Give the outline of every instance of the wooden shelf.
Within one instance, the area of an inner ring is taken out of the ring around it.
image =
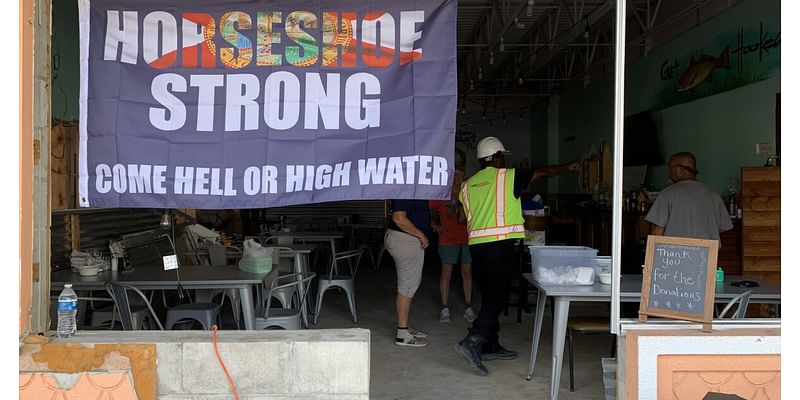
[[[742,269],[743,274],[775,282],[780,284],[780,167],[745,167],[741,169],[742,179]]]

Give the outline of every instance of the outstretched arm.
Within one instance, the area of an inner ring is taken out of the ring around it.
[[[531,182],[534,182],[540,179],[544,178],[557,176],[563,172],[568,171],[575,171],[580,170],[581,166],[581,161],[575,161],[559,165],[555,165],[536,168],[531,179]]]

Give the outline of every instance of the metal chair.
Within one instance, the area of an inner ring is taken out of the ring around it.
[[[241,249],[233,246],[229,248],[219,244],[210,244],[203,246],[207,249],[208,255],[208,260],[211,266],[219,266],[228,265],[229,252],[240,258],[243,254]],[[241,301],[238,289],[215,289],[210,291],[206,294],[209,300],[213,299],[222,294],[222,299],[220,303],[220,309],[224,304],[224,299],[227,297],[231,306],[235,324],[239,329],[241,317],[240,315],[241,307]]]
[[[301,272],[277,277],[270,283],[270,288],[267,294],[265,307],[261,309],[257,310],[257,315],[263,315],[256,318],[256,329],[265,329],[278,327],[289,330],[294,330],[301,329],[303,325],[302,314],[311,280],[317,275],[313,272]],[[299,296],[299,300],[297,307],[283,308],[271,308],[274,291],[288,291],[304,294]]]
[[[375,270],[379,270],[383,260],[384,254],[387,251],[384,244],[381,244],[381,245],[378,251],[378,255],[377,259],[374,264],[374,268]]]
[[[109,307],[99,308],[91,311],[90,324],[93,327],[101,327],[108,324],[108,329],[113,329],[116,322],[121,322],[116,305],[113,305]],[[142,330],[146,328],[146,319],[148,312],[147,308],[143,305],[137,304],[132,304],[130,310],[132,317],[134,326],[139,330]]]
[[[573,344],[573,336],[575,333],[588,334],[610,334],[610,317],[600,317],[588,316],[586,317],[580,317],[570,318],[567,327],[567,339],[569,366],[569,382],[570,392],[574,392],[574,367]],[[616,355],[616,336],[612,336],[611,358]]]
[[[138,330],[142,325],[133,319],[132,306],[128,296],[128,290],[138,294],[150,314],[150,316],[159,328],[163,330],[166,325],[166,329],[171,329],[179,322],[186,320],[194,320],[200,323],[205,330],[210,330],[212,325],[217,321],[219,310],[219,305],[211,303],[191,303],[178,305],[167,310],[166,323],[162,325],[155,313],[149,300],[139,289],[134,286],[117,282],[106,284],[106,289],[113,299],[119,313],[124,330]]]
[[[318,318],[320,313],[325,292],[331,288],[338,287],[345,291],[353,320],[357,325],[357,317],[355,305],[355,293],[354,280],[363,252],[357,249],[342,252],[335,255],[329,267],[328,273],[320,278],[318,282],[317,300],[315,309],[314,320],[314,324],[317,324]],[[336,271],[336,265],[342,266],[344,260],[348,260],[349,274],[341,274]]]
[[[746,313],[750,298],[752,294],[752,290],[748,290],[732,298],[718,315],[718,318],[743,319],[746,317]],[[738,306],[734,312],[733,311],[729,318],[725,316],[738,302]]]
[[[150,317],[160,331],[165,329],[159,320],[148,299],[138,288],[130,285],[119,283],[108,283],[104,286],[114,302],[114,306],[119,315],[123,330],[137,330],[141,329],[142,324],[134,318],[133,307],[128,296],[128,292],[131,291],[140,297],[146,310],[149,311]]]
[[[176,306],[167,310],[166,322],[165,324],[167,329],[171,329],[180,322],[188,320],[193,320],[199,322],[204,330],[210,330],[215,323],[219,323],[218,319],[219,313],[220,305],[213,303],[189,303]]]
[[[270,246],[273,250],[273,260],[277,260],[277,263],[273,261],[273,266],[278,269],[279,276],[288,276],[288,274],[295,274],[305,271],[299,271],[296,266],[294,256],[290,247]],[[279,301],[283,308],[290,308],[295,294],[299,291],[297,287],[292,286],[282,289],[277,289],[273,290],[269,289],[265,285],[263,289],[265,292],[265,302],[271,297]]]

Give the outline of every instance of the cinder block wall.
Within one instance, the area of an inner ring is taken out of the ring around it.
[[[339,330],[265,331],[219,331],[217,339],[219,351],[242,399],[254,399],[352,400],[369,398],[370,345],[370,332],[364,329],[345,329]],[[99,345],[154,344],[156,349],[156,394],[158,399],[200,399],[219,400],[232,398],[229,384],[214,351],[210,331],[159,331],[115,332],[85,331],[70,339],[57,340],[46,346],[78,344],[88,349]],[[48,362],[40,345],[24,345],[20,353],[20,372],[64,372],[64,360]],[[123,356],[128,357],[133,370],[137,355],[129,352]],[[132,370],[134,378],[146,375]],[[103,370],[102,366],[95,366],[88,370]],[[76,354],[74,349],[60,354]],[[80,373],[73,368],[67,368],[72,373]],[[58,368],[52,368],[50,364],[59,364]],[[51,347],[49,354],[57,354]]]

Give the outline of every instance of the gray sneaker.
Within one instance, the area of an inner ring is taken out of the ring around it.
[[[464,312],[463,317],[469,322],[473,322],[476,318],[477,320],[477,316],[474,311],[471,307],[467,307]]]
[[[439,321],[443,323],[451,322],[450,312],[449,308],[445,307],[441,309],[440,314]]]

